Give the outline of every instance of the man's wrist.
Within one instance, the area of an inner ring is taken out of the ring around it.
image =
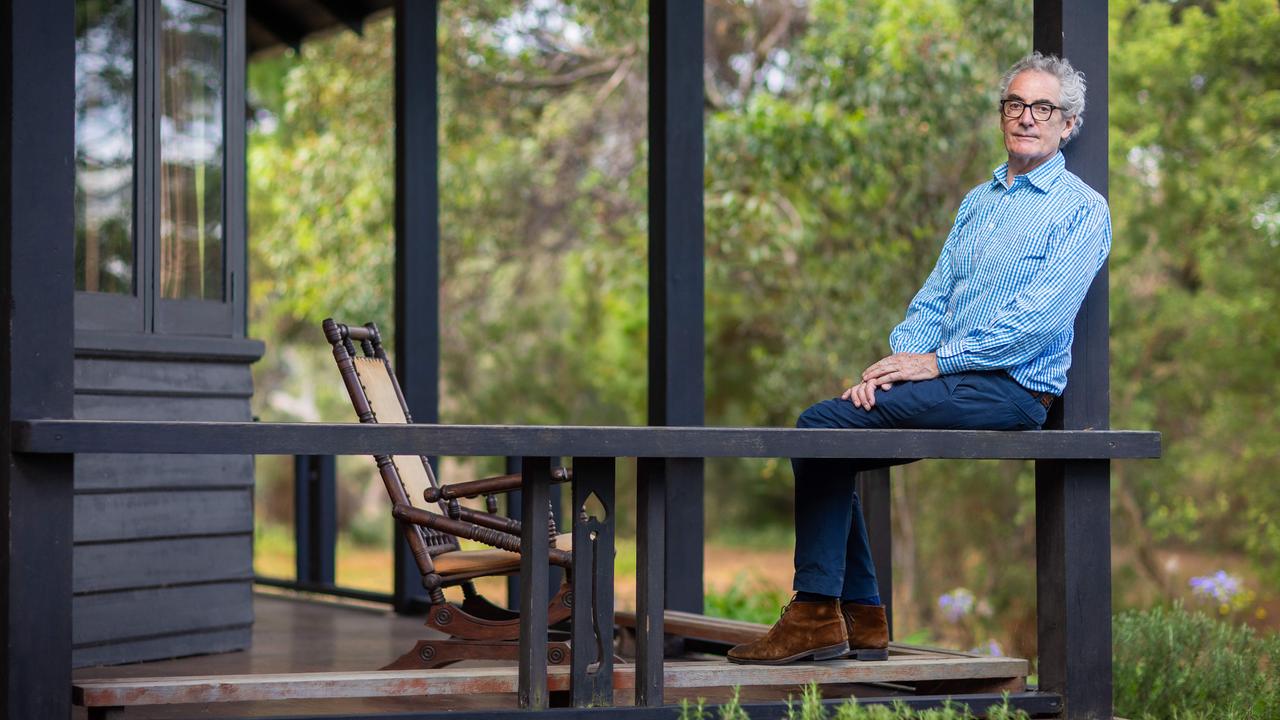
[[[956,343],[949,343],[940,347],[934,354],[939,375],[954,374],[965,370],[963,349]]]

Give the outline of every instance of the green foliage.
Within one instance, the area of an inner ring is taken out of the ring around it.
[[[1280,635],[1261,636],[1245,626],[1235,626],[1175,605],[1171,608],[1158,607],[1144,612],[1128,612],[1116,616],[1113,627],[1115,655],[1114,664],[1115,711],[1119,716],[1149,720],[1207,718],[1218,720],[1261,720],[1280,716]]]
[[[810,402],[835,395],[887,348],[887,335],[934,261],[961,197],[1003,159],[994,105],[996,78],[1029,48],[1032,2],[971,0],[724,0],[708,4],[706,147],[706,415],[709,425],[788,426]],[[1117,0],[1111,4],[1110,191],[1115,236],[1111,267],[1112,423],[1164,432],[1166,455],[1159,463],[1115,463],[1116,543],[1137,549],[1138,563],[1119,563],[1118,591],[1141,581],[1166,595],[1187,589],[1170,586],[1154,550],[1182,545],[1202,552],[1247,554],[1264,580],[1260,600],[1280,589],[1280,493],[1264,481],[1280,474],[1280,386],[1272,377],[1280,362],[1280,140],[1280,9],[1273,0],[1187,1]],[[441,4],[441,418],[444,422],[638,424],[646,422],[647,272],[647,29],[643,3],[486,1]],[[391,338],[393,187],[391,22],[368,22],[363,36],[339,32],[249,68],[255,123],[250,139],[251,334],[268,340],[268,357],[256,367],[255,413],[264,419],[349,420],[351,414],[318,338],[321,318],[376,319]],[[964,648],[996,636],[1011,654],[1034,658],[1034,478],[1027,462],[922,462],[894,472],[895,578],[913,602],[899,605],[899,631],[928,627],[939,640]],[[792,481],[786,460],[707,462],[708,529],[791,529]],[[961,585],[989,603],[991,616],[948,624],[936,608],[938,595]],[[713,610],[772,622],[778,600],[731,589]]]
[[[770,625],[777,621],[781,610],[789,600],[788,594],[771,587],[759,580],[750,581],[744,576],[740,576],[723,592],[710,591],[705,594],[705,613],[711,616]]]
[[[967,706],[947,704],[938,709],[916,711],[899,702],[889,705],[862,705],[853,697],[836,706],[832,712],[822,705],[823,698],[818,683],[810,683],[803,687],[799,701],[788,698],[786,718],[792,720],[977,720]],[[718,720],[747,720],[748,716],[740,705],[740,688],[735,686],[729,701],[718,707]],[[695,703],[683,698],[680,704],[680,720],[710,720],[712,713],[706,709],[704,698],[698,698]],[[1025,712],[1009,706],[1007,700],[992,708],[983,717],[989,720],[1024,720],[1028,718]]]
[[[1117,426],[1157,428],[1164,433],[1165,456],[1160,463],[1119,465],[1117,488],[1132,495],[1154,542],[1193,543],[1208,551],[1247,551],[1273,587],[1280,586],[1280,493],[1263,490],[1255,481],[1280,475],[1276,430],[1280,425],[1280,387],[1270,370],[1280,364],[1280,283],[1280,108],[1280,6],[1269,0],[1228,0],[1206,4],[1122,1],[1111,5],[1111,199],[1115,229],[1112,269],[1112,409]],[[1142,539],[1142,527],[1128,526],[1128,535]]]

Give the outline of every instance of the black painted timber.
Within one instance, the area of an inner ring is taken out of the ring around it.
[[[648,423],[657,426],[695,426],[704,424],[704,200],[703,71],[704,35],[703,2],[654,0],[649,5],[649,286]],[[666,607],[700,614],[703,610],[703,553],[683,550],[702,546],[704,537],[704,503],[703,462],[692,459],[662,463],[671,496],[665,513],[668,536]]]
[[[613,620],[614,614],[613,573],[615,514],[615,461],[611,458],[579,458],[574,459],[573,470],[571,515],[575,571],[572,575],[573,597],[571,632],[571,700],[574,707],[609,706],[613,704],[612,672],[613,666]],[[587,507],[593,495],[599,502],[602,515],[591,515]]]
[[[431,454],[500,457],[523,450],[538,456],[651,457],[782,457],[1066,459],[1155,458],[1160,456],[1160,433],[1147,431],[1073,431],[845,430],[774,428],[428,425],[52,420],[26,419],[12,422],[13,451],[27,453],[129,453],[304,454],[323,452],[340,455],[395,454]]]
[[[547,682],[548,618],[548,575],[545,570],[548,564],[549,544],[546,509],[549,501],[550,471],[551,465],[548,457],[525,457],[521,461],[523,503],[522,507],[520,624],[519,647],[518,704],[523,709],[546,709],[549,705],[549,694]]]
[[[1061,698],[1054,693],[1030,691],[1005,695],[988,693],[952,696],[943,695],[874,697],[858,698],[861,706],[902,704],[914,710],[940,709],[949,703],[952,707],[966,706],[974,713],[980,715],[992,708],[1002,705],[1007,697],[1009,707],[1022,710],[1034,718],[1053,717],[1061,711]],[[631,720],[676,720],[686,714],[677,704],[652,707],[633,707],[553,708],[537,713],[538,720],[594,720],[602,718],[625,717]],[[361,714],[312,716],[296,715],[276,718],[276,720],[496,720],[513,716],[509,708],[496,710]],[[787,720],[795,715],[794,703],[781,702],[743,703],[740,707],[751,720]],[[831,715],[847,698],[822,700],[823,707]],[[720,717],[721,705],[704,706],[706,717]],[[232,720],[225,716],[219,720]]]
[[[437,0],[398,0],[395,4],[395,251],[394,338],[396,373],[415,422],[433,423],[439,420],[439,237]],[[398,612],[413,612],[425,606],[426,597],[420,585],[420,575],[401,531],[397,526],[394,555],[394,591]]]
[[[1062,694],[1064,719],[1111,718],[1112,712],[1110,513],[1110,467],[1107,459],[1085,462],[1065,462],[1043,459],[1036,463],[1037,611],[1040,687]],[[1084,125],[1079,135],[1064,149],[1068,168],[1106,198],[1108,191],[1108,0],[1035,0],[1033,42],[1038,51],[1066,57],[1086,76],[1088,86]],[[1074,430],[1109,428],[1109,358],[1108,269],[1105,264],[1095,279],[1075,320],[1075,334],[1067,388],[1046,426]]]
[[[298,581],[322,586],[335,584],[336,568],[337,522],[336,457],[329,455],[295,455],[294,500],[295,536],[295,576]]]
[[[894,638],[893,625],[893,602],[891,484],[889,467],[857,473],[855,485],[867,530],[879,594],[886,611],[890,640]]]
[[[73,410],[73,326],[74,50],[74,3],[39,0],[13,0],[0,4],[0,316],[5,332],[0,335],[0,414],[0,451],[4,457],[0,480],[0,719],[64,718],[70,715],[72,623],[72,532],[73,458],[66,454],[38,457],[13,453],[10,420],[34,417],[70,417]]]
[[[665,574],[664,569],[666,536],[667,475],[660,457],[640,457],[637,463],[636,539],[637,549],[636,581],[637,591],[637,615],[635,704],[639,706],[663,705],[664,618]]]

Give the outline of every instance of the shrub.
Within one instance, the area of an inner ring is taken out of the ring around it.
[[[1189,612],[1178,603],[1171,608],[1156,608],[1148,611],[1121,613],[1114,620],[1114,682],[1115,714],[1136,720],[1190,720],[1194,718],[1213,718],[1217,720],[1269,720],[1280,717],[1280,635],[1261,636],[1246,626],[1234,626],[1199,612]]]

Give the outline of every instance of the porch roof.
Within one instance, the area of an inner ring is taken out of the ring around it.
[[[306,37],[337,27],[343,27],[360,33],[364,21],[371,16],[392,9],[395,0],[254,0],[246,4],[246,34],[247,52],[250,57],[266,51],[288,46],[296,49]]]

